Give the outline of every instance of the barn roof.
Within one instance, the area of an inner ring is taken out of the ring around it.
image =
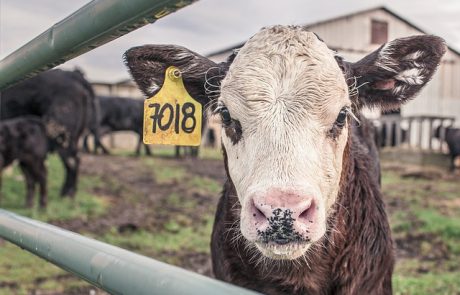
[[[330,22],[352,17],[374,11],[378,10],[382,10],[391,15],[410,26],[424,34],[430,34],[425,31],[418,26],[404,18],[388,8],[384,6],[375,7],[350,13],[327,19],[310,23],[302,24],[307,27],[324,24]],[[221,54],[243,46],[246,42],[242,42],[235,45],[207,54],[207,56],[212,56]],[[448,49],[454,53],[460,56],[460,52],[447,44]]]

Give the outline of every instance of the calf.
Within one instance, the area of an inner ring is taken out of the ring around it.
[[[28,116],[4,121],[0,121],[0,172],[15,160],[18,160],[19,166],[24,174],[27,188],[26,199],[26,207],[32,207],[35,188],[35,184],[38,183],[40,188],[40,207],[46,207],[47,201],[47,171],[45,163],[48,145],[45,128],[39,117]]]
[[[456,160],[460,155],[460,128],[447,127],[446,129],[445,127],[445,137],[444,137],[449,149],[449,151],[451,158],[451,170],[455,170],[456,167],[460,166],[460,165],[456,164]],[[441,138],[440,133],[441,135],[441,126],[439,126],[435,131],[434,136],[439,139]]]
[[[367,124],[359,114],[363,106],[395,109],[417,93],[432,77],[446,49],[442,39],[432,36],[420,36],[398,39],[386,44],[356,63],[348,63],[334,53],[314,34],[301,27],[275,26],[261,30],[225,63],[217,64],[182,47],[163,45],[147,45],[130,49],[124,57],[132,75],[145,94],[150,97],[162,86],[166,67],[175,66],[181,70],[185,85],[191,95],[206,105],[214,98],[215,112],[220,113],[223,131],[222,136],[224,160],[228,178],[218,205],[212,236],[211,249],[215,276],[219,279],[269,294],[388,294],[392,293],[391,280],[394,260],[392,240],[379,185],[377,152]]]
[[[95,120],[98,127],[99,136],[96,135],[96,130],[94,127],[91,131],[95,136],[95,153],[99,146],[105,154],[109,152],[98,139],[100,137],[111,132],[118,131],[132,131],[138,134],[138,141],[136,149],[136,155],[140,155],[141,146],[143,143],[143,108],[144,102],[141,100],[122,97],[116,97],[98,96],[97,99],[99,103],[99,118]],[[151,151],[148,145],[144,145],[145,151],[147,155],[151,155]],[[87,151],[88,149],[87,141],[88,139],[88,134],[84,139],[84,146]]]
[[[33,115],[41,117],[44,123],[49,141],[49,151],[57,151],[63,162],[66,172],[65,181],[61,190],[61,196],[75,196],[79,166],[78,147],[78,141],[84,129],[87,128],[94,108],[94,94],[91,86],[79,71],[65,71],[57,69],[41,73],[31,78],[16,84],[1,92],[0,109],[0,120],[4,120],[29,115]]]

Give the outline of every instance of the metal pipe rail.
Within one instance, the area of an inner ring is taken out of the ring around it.
[[[22,248],[76,275],[94,285],[112,294],[133,294],[137,295],[172,294],[187,294],[192,295],[217,294],[222,295],[229,294],[259,294],[254,292],[222,282],[130,252],[126,250],[94,240],[48,224],[20,216],[8,211],[0,209],[0,236]]]
[[[147,24],[155,22],[156,20],[192,3],[197,0],[93,0],[63,20],[59,22],[17,50],[0,61],[0,90],[5,88],[21,80],[32,76],[40,72],[54,67],[68,60],[102,45]]]

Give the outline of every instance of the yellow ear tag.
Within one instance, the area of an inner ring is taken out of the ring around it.
[[[163,86],[157,94],[150,98],[144,101],[144,109],[143,142],[146,144],[160,144],[175,145],[198,146],[201,142],[202,112],[202,108],[201,104],[191,97],[185,88],[179,69],[172,66],[166,69],[164,82]]]

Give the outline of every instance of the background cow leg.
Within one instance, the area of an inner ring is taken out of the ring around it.
[[[33,205],[33,201],[35,186],[35,182],[32,171],[31,172],[30,166],[22,162],[20,162],[19,166],[24,175],[26,183],[26,191],[27,189],[26,196],[26,206],[30,209]]]
[[[63,197],[67,196],[74,197],[76,190],[76,186],[78,173],[79,165],[80,160],[77,154],[76,150],[66,149],[59,149],[58,152],[64,164],[66,171],[66,178],[63,186],[61,190],[61,196]]]
[[[192,147],[190,148],[191,150],[191,154],[192,158],[197,158],[199,153],[199,147]]]
[[[175,146],[175,158],[180,158],[180,146]]]
[[[3,160],[1,156],[0,157],[0,206],[2,202],[2,180],[3,164]]]
[[[89,150],[88,142],[89,134],[86,134],[83,139],[83,151],[86,153],[90,153],[90,148]]]
[[[110,154],[108,150],[102,143],[100,139],[100,136],[96,134],[94,134],[94,138],[95,154],[97,154],[97,149],[99,148],[101,149],[103,154],[107,155]]]
[[[100,148],[101,149],[103,154],[108,155],[111,153],[108,150],[102,143],[99,139],[100,138],[95,137],[95,154],[97,154],[97,148]]]
[[[37,163],[32,166],[35,180],[39,183],[40,195],[39,203],[41,208],[46,208],[47,204],[47,171],[44,161],[44,160],[38,163]]]
[[[452,155],[451,158],[451,160],[450,171],[453,172],[456,170],[455,159],[456,161],[456,156]]]
[[[94,140],[94,144],[96,152],[97,154],[97,149],[99,148],[102,150],[103,154],[107,154],[106,155],[110,154],[109,150],[102,144],[101,139],[102,137],[110,132],[110,129],[101,127],[100,127],[95,131],[93,132]]]
[[[145,144],[144,143],[144,147],[146,155],[151,156],[152,154],[151,150],[149,145]]]
[[[141,146],[143,142],[142,141],[142,137],[140,134],[139,136],[136,148],[135,154],[136,156],[140,156],[141,151],[139,150],[141,150]]]
[[[0,167],[0,206],[2,203],[2,167]]]

